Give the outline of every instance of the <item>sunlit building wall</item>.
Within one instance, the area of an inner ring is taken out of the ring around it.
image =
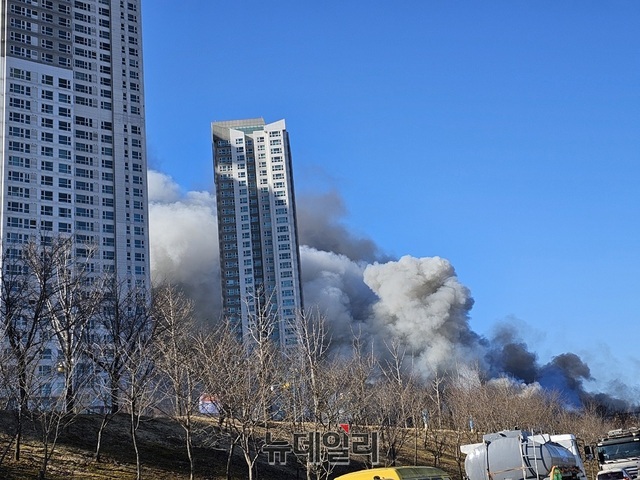
[[[271,322],[273,326],[273,335],[283,351],[296,343],[295,322],[303,307],[292,166],[289,139],[284,120],[266,124],[262,118],[212,123],[212,131],[223,303],[224,314],[249,342],[257,323]]]
[[[0,235],[4,249],[3,261],[12,256],[19,257],[21,248],[29,241],[44,243],[58,237],[72,237],[75,243],[74,254],[84,259],[89,277],[114,276],[126,285],[146,289],[150,288],[150,279],[144,91],[140,0],[6,0],[0,5],[1,29],[0,74]],[[48,371],[46,361],[55,362],[55,345],[43,351],[43,371]]]
[[[140,0],[31,0],[27,1],[9,0],[2,6],[2,46],[0,65],[0,86],[4,100],[0,115],[2,200],[0,207],[2,241],[20,243],[30,236],[45,232],[52,235],[73,235],[80,241],[92,242],[99,247],[94,264],[95,274],[116,273],[144,286],[150,285],[148,233],[147,170],[145,135]]]

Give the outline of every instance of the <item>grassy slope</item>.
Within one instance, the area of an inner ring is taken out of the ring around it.
[[[107,427],[104,433],[102,444],[102,463],[95,463],[93,458],[100,418],[96,416],[80,416],[68,429],[62,433],[49,467],[47,477],[52,480],[73,478],[82,479],[124,479],[135,478],[135,454],[129,434],[128,420],[126,416],[116,417]],[[159,479],[175,479],[188,478],[188,461],[182,442],[180,429],[165,419],[149,419],[141,425],[139,431],[144,478]],[[6,458],[0,466],[0,479],[24,479],[37,478],[40,463],[42,459],[42,444],[38,441],[37,432],[31,430],[27,432],[23,453],[23,460],[17,463]],[[213,449],[196,449],[197,468],[206,474],[197,478],[216,478],[223,473],[226,460],[226,453]],[[10,439],[9,435],[13,430],[13,417],[3,411],[0,415],[0,446],[3,452]]]
[[[98,464],[92,460],[100,418],[96,416],[81,416],[62,434],[48,470],[47,478],[53,480],[71,479],[94,480],[123,480],[135,478],[135,456],[128,429],[128,420],[126,416],[117,417],[106,429],[103,437],[102,462]],[[180,427],[163,418],[147,419],[140,427],[141,455],[143,466],[143,478],[156,479],[188,479],[188,463]],[[23,449],[23,460],[18,463],[12,461],[10,452],[0,466],[0,479],[36,479],[42,456],[42,448],[34,431],[30,430],[26,434],[26,439]],[[201,447],[195,450],[197,478],[215,480],[225,478],[226,453],[225,448]],[[266,480],[293,478],[305,478],[304,472],[293,464],[285,466],[271,466],[265,463],[266,459],[262,454],[259,458],[259,478]],[[456,447],[452,438],[447,438],[441,467],[450,472],[454,479],[459,478],[458,466],[453,456]],[[0,456],[8,444],[14,423],[13,415],[0,411]],[[412,433],[400,454],[398,464],[412,465],[416,454],[414,438]],[[423,449],[422,439],[418,439],[418,465],[433,465],[432,444]],[[241,479],[246,478],[246,466],[238,451],[233,464],[233,478]],[[358,464],[354,462],[348,467],[336,468],[335,475],[358,469]],[[381,460],[385,457],[381,448]],[[286,432],[280,438],[287,438]]]

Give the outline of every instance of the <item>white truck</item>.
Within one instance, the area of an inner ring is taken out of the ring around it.
[[[543,434],[532,435],[525,431],[511,430],[484,435],[481,443],[460,446],[462,453],[466,454],[465,464],[466,477],[470,480],[541,480],[545,479],[558,480],[587,480],[583,463],[580,456],[575,436],[570,434],[555,435]]]
[[[633,478],[637,478],[638,476],[640,457],[640,428],[632,428],[628,429],[618,429],[609,431],[605,437],[598,440],[594,452],[592,447],[585,447],[585,451],[587,455],[596,457],[601,471],[617,470],[622,469],[626,472]]]

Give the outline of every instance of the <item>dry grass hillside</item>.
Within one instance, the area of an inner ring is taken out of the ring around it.
[[[72,479],[91,480],[124,480],[136,478],[136,466],[135,455],[129,432],[128,416],[115,417],[104,432],[101,462],[97,463],[93,458],[100,418],[96,416],[80,416],[60,434],[55,450],[47,470],[46,478],[52,480]],[[164,418],[148,418],[140,425],[139,434],[141,447],[142,477],[146,479],[189,479],[189,465],[180,427]],[[408,430],[396,460],[399,465],[435,465],[449,472],[453,479],[461,479],[463,458],[457,454],[459,445],[480,440],[478,436],[470,433],[460,434],[448,431],[427,432],[427,441],[425,446],[425,432]],[[14,415],[0,411],[0,457],[6,453],[0,464],[0,479],[7,480],[37,479],[43,455],[43,446],[33,425],[28,426],[23,443],[21,462],[13,462],[11,440],[15,425]],[[205,438],[200,438],[195,442],[196,478],[213,480],[224,479],[227,459],[226,444],[209,445]],[[262,454],[258,457],[257,478],[268,480],[306,478],[304,470],[291,459],[286,466],[271,466],[266,461],[266,456]],[[238,449],[233,459],[232,479],[247,479],[246,465]],[[330,477],[362,468],[363,464],[353,461],[349,466],[336,468]],[[279,425],[275,424],[270,428],[282,438],[287,438],[285,431],[278,432]],[[384,461],[385,449],[381,444],[380,451],[381,461]]]

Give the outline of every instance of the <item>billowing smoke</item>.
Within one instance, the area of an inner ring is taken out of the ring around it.
[[[579,356],[573,353],[562,353],[554,357],[548,363],[540,364],[537,356],[519,336],[514,324],[518,319],[511,318],[509,323],[501,323],[497,325],[490,340],[487,344],[486,363],[494,376],[506,375],[510,380],[528,385],[537,385],[549,391],[560,392],[566,405],[577,407],[587,404],[597,405],[607,410],[620,412],[630,408],[638,397],[636,391],[620,384],[612,384],[606,390],[616,392],[615,396],[604,393],[592,394],[585,389],[585,382],[594,380],[589,367]]]
[[[380,253],[378,248],[374,242],[367,238],[360,238],[350,233],[339,220],[347,213],[342,199],[336,191],[323,194],[308,195],[301,195],[297,200],[297,210],[298,232],[303,244],[311,246],[320,251],[330,252],[344,256],[355,261],[365,261],[369,262],[386,259]]]
[[[389,342],[400,342],[406,347],[412,362],[424,375],[469,363],[481,366],[492,377],[509,379],[523,385],[523,393],[539,387],[561,389],[572,404],[578,405],[588,399],[604,401],[606,397],[589,397],[584,390],[584,382],[592,379],[589,368],[575,353],[560,354],[545,365],[540,365],[537,357],[518,336],[512,322],[498,326],[492,339],[481,338],[470,328],[469,317],[473,302],[470,292],[458,279],[452,264],[439,257],[425,258],[403,257],[395,262],[384,257],[372,240],[351,234],[341,221],[346,211],[339,195],[333,192],[322,196],[299,196],[297,208],[305,308],[316,310],[326,318],[331,328],[331,341],[335,352],[348,351],[355,333],[382,353]],[[158,172],[149,171],[151,257],[152,274],[155,282],[169,282],[182,288],[193,299],[200,317],[208,322],[220,319],[221,305],[215,199],[210,192],[191,192],[184,194],[171,178]]]
[[[486,356],[487,362],[492,368],[491,374],[495,376],[505,374],[509,376],[523,381],[527,383],[531,383],[536,381],[538,375],[537,360],[537,355],[529,351],[525,342],[518,337],[515,326],[511,323],[500,323],[495,328],[491,343],[492,347],[488,349]]]
[[[564,353],[555,357],[540,369],[538,380],[541,385],[545,388],[562,392],[567,396],[566,401],[575,406],[581,406],[584,399],[583,381],[592,379],[589,367],[576,354],[570,353]]]
[[[148,171],[149,192],[150,246],[152,278],[155,283],[170,283],[187,292],[194,303],[199,318],[206,321],[219,320],[221,311],[220,280],[215,203],[215,199],[209,192],[192,192],[182,195],[178,186],[169,176],[153,171]]]
[[[356,262],[341,254],[319,250],[304,244],[300,249],[302,268],[302,276],[305,304],[307,308],[317,307],[319,314],[324,316],[331,329],[331,346],[337,350],[345,352],[349,350],[354,334],[361,335],[367,339],[371,337],[370,325],[365,321],[370,317],[372,305],[375,301],[375,295],[366,285],[363,280],[363,274],[366,264],[362,262]]]
[[[382,264],[368,265],[364,272],[364,281],[379,298],[374,305],[372,322],[380,327],[380,331],[392,338],[400,339],[409,349],[419,370],[425,372],[433,373],[442,368],[451,367],[463,359],[469,360],[477,356],[478,336],[472,332],[469,326],[469,312],[473,304],[470,292],[458,280],[453,267],[447,260],[438,257],[417,259],[406,255],[396,262],[392,261]]]

